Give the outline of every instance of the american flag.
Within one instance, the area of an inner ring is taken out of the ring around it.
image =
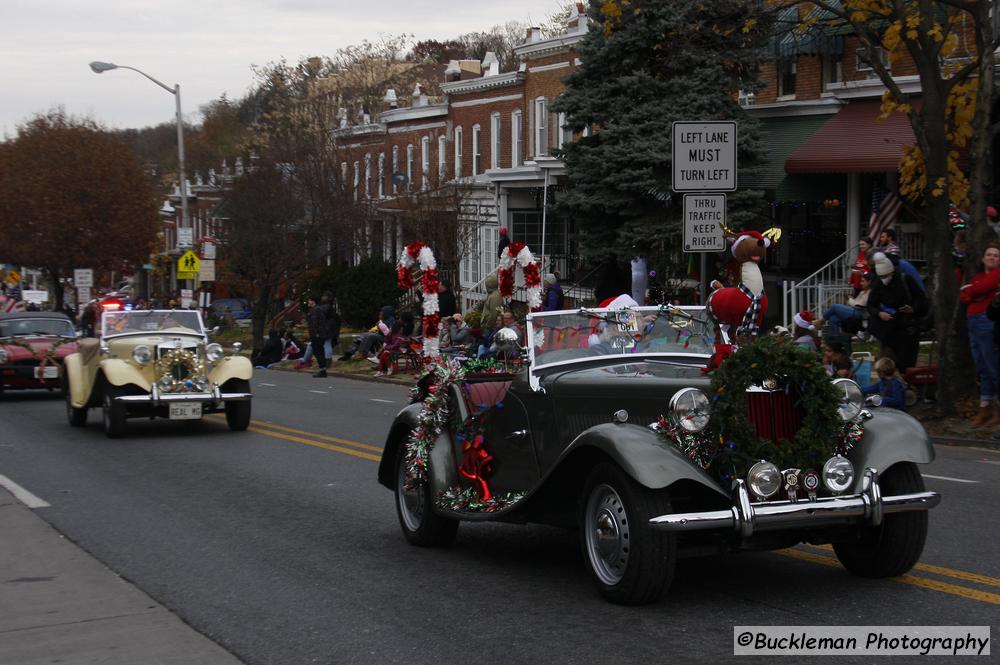
[[[25,310],[25,303],[5,296],[0,295],[0,312],[5,313],[17,312]]]
[[[902,208],[902,201],[894,190],[886,191],[876,186],[873,192],[872,209],[867,235],[877,242],[881,232],[893,226]]]

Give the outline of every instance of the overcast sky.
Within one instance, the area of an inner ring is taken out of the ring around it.
[[[283,58],[293,62],[304,56],[333,54],[338,48],[387,35],[412,34],[417,39],[444,39],[514,20],[542,22],[565,2],[556,0],[271,0],[0,0],[0,137],[14,135],[18,123],[61,104],[69,114],[90,117],[107,126],[117,128],[148,126],[174,120],[174,97],[136,73],[121,69],[97,75],[91,72],[87,63],[96,60],[137,67],[170,87],[179,82],[186,121],[199,121],[198,107],[226,92],[231,99],[242,96],[252,82],[251,65],[263,65]]]

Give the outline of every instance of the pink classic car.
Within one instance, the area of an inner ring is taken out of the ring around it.
[[[65,314],[49,312],[18,312],[0,315],[0,393],[10,389],[55,389],[61,386],[60,379],[63,361],[66,356],[77,351],[76,332],[72,322]]]

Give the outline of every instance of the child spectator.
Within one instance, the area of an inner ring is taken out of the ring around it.
[[[794,331],[793,333],[794,343],[797,347],[818,353],[819,349],[816,338],[816,329],[814,323],[814,314],[810,311],[802,311],[793,316],[794,326]]]
[[[879,394],[882,398],[881,406],[899,409],[905,411],[907,407],[905,395],[906,385],[897,370],[895,362],[891,358],[881,357],[874,365],[875,371],[878,377],[878,381],[862,389],[865,395]]]
[[[401,351],[407,338],[401,333],[402,325],[401,321],[394,321],[385,340],[384,344],[381,351],[378,356],[378,365],[377,370],[374,376],[378,377],[392,374],[394,370],[393,365],[393,356]]]

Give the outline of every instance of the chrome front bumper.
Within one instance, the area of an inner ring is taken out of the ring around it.
[[[883,515],[902,512],[928,510],[939,504],[941,496],[935,492],[922,492],[883,497],[879,484],[877,470],[868,467],[864,473],[861,493],[856,495],[819,498],[814,500],[782,501],[751,503],[749,492],[743,479],[737,480],[733,493],[733,506],[727,510],[663,515],[649,519],[650,525],[659,530],[678,532],[706,530],[733,530],[745,539],[757,532],[775,531],[862,522],[873,527],[881,524]]]
[[[142,395],[122,395],[115,397],[115,402],[129,404],[142,404],[157,405],[175,402],[213,402],[246,401],[251,400],[253,394],[249,392],[222,392],[216,387],[212,392],[204,393],[161,393],[155,384],[150,394]]]

